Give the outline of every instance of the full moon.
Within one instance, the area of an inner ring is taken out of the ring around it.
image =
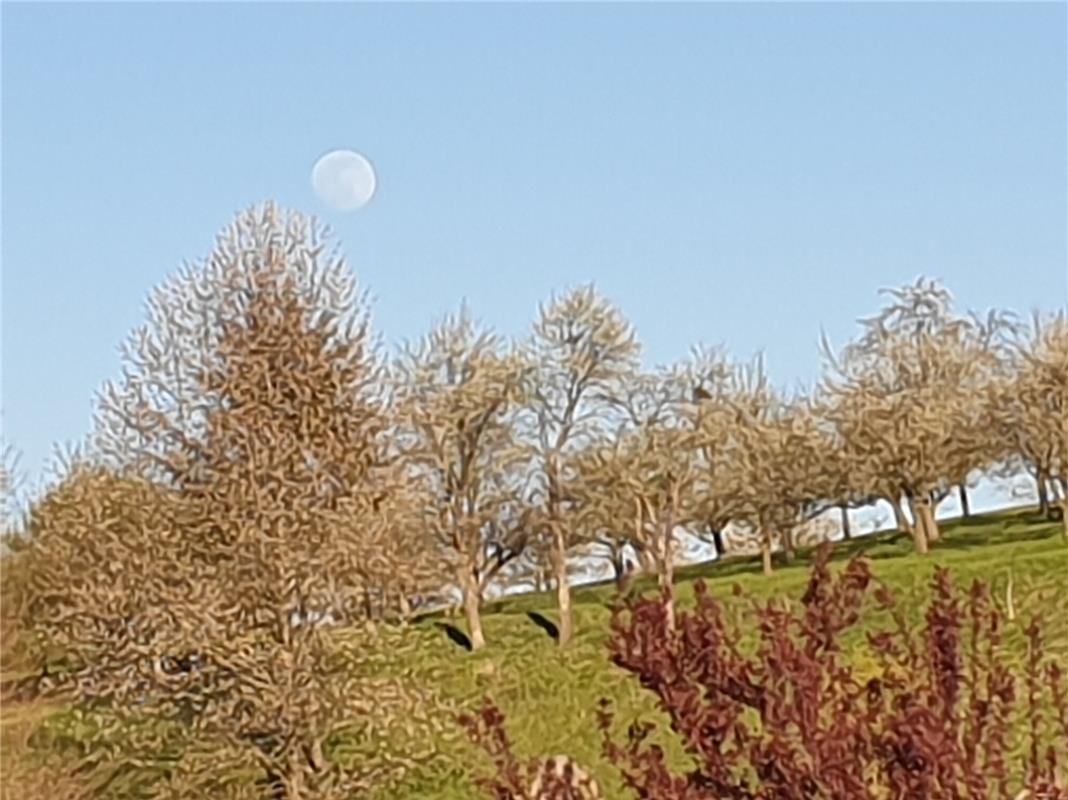
[[[376,189],[376,177],[373,167],[366,157],[352,150],[334,150],[322,156],[313,167],[311,179],[314,190],[320,199],[327,205],[337,210],[350,211],[360,209],[370,201]]]

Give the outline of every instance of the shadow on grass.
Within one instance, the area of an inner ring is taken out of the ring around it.
[[[444,631],[450,640],[468,652],[472,651],[472,644],[467,634],[455,626],[444,622],[435,622],[435,627]]]
[[[559,630],[557,625],[541,614],[535,611],[528,611],[526,615],[531,621],[545,632],[556,642],[559,638]]]
[[[991,513],[976,514],[966,519],[956,518],[939,520],[943,536],[932,548],[933,554],[964,553],[991,546],[1028,543],[1059,535],[1061,523],[1042,516],[1036,507],[1019,507]],[[857,555],[876,561],[889,561],[911,555],[914,551],[911,535],[899,530],[882,530],[835,542],[834,562],[844,562]],[[688,564],[676,570],[676,584],[702,579],[712,581],[760,574],[762,567],[760,554],[737,554],[718,559]],[[482,607],[486,614],[503,613],[526,614],[534,621],[532,614],[555,607],[555,592],[546,591],[519,594],[496,600]],[[573,599],[576,604],[592,604],[611,608],[616,591],[615,579],[606,579],[573,587]],[[808,570],[814,561],[816,546],[806,546],[799,549],[794,559],[787,564],[780,553],[775,554],[773,563],[776,572],[785,569]],[[631,594],[642,595],[657,591],[656,576],[638,575],[630,588]],[[441,612],[432,615],[440,618]]]

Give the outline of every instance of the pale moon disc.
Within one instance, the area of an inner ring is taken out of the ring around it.
[[[361,208],[369,202],[376,189],[376,177],[373,167],[366,157],[354,151],[348,150],[334,150],[322,156],[316,163],[312,171],[312,184],[317,195],[325,204],[337,210],[352,211]]]

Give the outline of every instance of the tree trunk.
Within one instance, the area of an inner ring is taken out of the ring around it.
[[[373,620],[375,615],[374,612],[374,604],[371,590],[369,588],[365,588],[364,593],[364,604],[366,616],[369,620]]]
[[[666,625],[669,630],[675,630],[675,604],[673,557],[669,554],[664,559],[658,571],[658,582],[665,607]]]
[[[926,541],[928,545],[939,540],[940,536],[933,503],[931,497],[925,493],[913,499],[913,507],[916,520],[915,526]]]
[[[931,522],[935,517],[935,501],[927,492],[923,495],[909,496],[909,510],[912,514],[912,535],[917,541],[921,536],[929,549],[932,542],[938,542],[939,535],[938,526],[932,526]],[[928,516],[924,509],[930,509],[930,522]]]
[[[851,540],[852,536],[851,525],[848,506],[845,503],[839,506],[840,510],[842,535],[844,540]]]
[[[958,487],[960,501],[962,513],[961,515],[963,519],[967,519],[971,517],[969,497],[966,485],[962,482]]]
[[[910,524],[905,516],[902,504],[896,502],[892,503],[901,530],[910,534],[913,539],[916,552],[922,555],[929,551],[929,544],[924,526],[917,515],[916,506],[911,496],[905,496],[914,520]]]
[[[794,532],[792,528],[786,528],[781,532],[781,537],[784,561],[788,564],[792,564],[795,559],[796,551],[794,536]]]
[[[769,576],[773,574],[772,553],[772,531],[765,529],[762,536],[761,543],[762,566],[764,575]]]
[[[723,559],[726,555],[726,549],[722,530],[711,526],[709,526],[717,559]]]
[[[1062,495],[1058,503],[1061,513],[1062,534],[1067,541],[1068,539],[1068,496]]]
[[[402,622],[406,623],[410,621],[412,614],[412,608],[407,593],[402,590],[399,594],[398,602],[400,618]]]
[[[1049,494],[1049,483],[1047,474],[1044,470],[1040,469],[1036,472],[1036,481],[1040,513],[1043,518],[1049,518],[1051,506]]]
[[[639,564],[641,568],[642,573],[648,575],[657,574],[657,569],[656,560],[652,553],[646,548],[638,548],[637,552]]]
[[[616,578],[616,589],[618,594],[625,597],[628,593],[632,584],[635,570],[634,563],[625,558],[623,572]]]
[[[558,530],[554,535],[552,561],[556,582],[559,618],[558,635],[558,644],[562,647],[569,643],[573,635],[573,622],[570,589],[567,573],[567,555],[563,536]]]
[[[463,604],[468,625],[469,634],[472,650],[476,651],[481,649],[486,645],[481,620],[479,583],[477,578],[471,571],[465,571],[462,582]]]
[[[612,551],[611,561],[613,572],[613,580],[618,586],[627,572],[627,563],[621,547]]]
[[[941,531],[938,525],[936,515],[936,505],[933,499],[930,503],[923,505],[921,513],[924,517],[924,524],[926,536],[929,543],[933,543],[941,540]]]
[[[661,533],[661,538],[659,550],[658,582],[665,608],[666,623],[668,630],[675,630],[674,556],[672,516],[663,523],[664,529]]]

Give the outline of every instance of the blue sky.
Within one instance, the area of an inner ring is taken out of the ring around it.
[[[838,344],[856,332],[854,320],[878,308],[877,288],[909,282],[920,273],[944,279],[964,307],[1056,308],[1068,300],[1068,116],[1066,4],[541,5],[3,4],[3,435],[23,451],[30,476],[42,469],[54,441],[76,442],[88,431],[94,391],[121,370],[116,347],[141,320],[146,294],[185,260],[201,258],[236,211],[268,198],[319,216],[333,226],[360,280],[374,294],[376,327],[389,344],[417,335],[466,297],[478,315],[507,335],[521,335],[550,291],[593,280],[634,321],[652,363],[680,358],[697,342],[724,343],[741,358],[765,349],[773,379],[784,384],[816,378],[821,325]],[[355,148],[374,161],[379,183],[376,197],[359,213],[331,213],[313,195],[309,173],[318,156],[334,148]]]

